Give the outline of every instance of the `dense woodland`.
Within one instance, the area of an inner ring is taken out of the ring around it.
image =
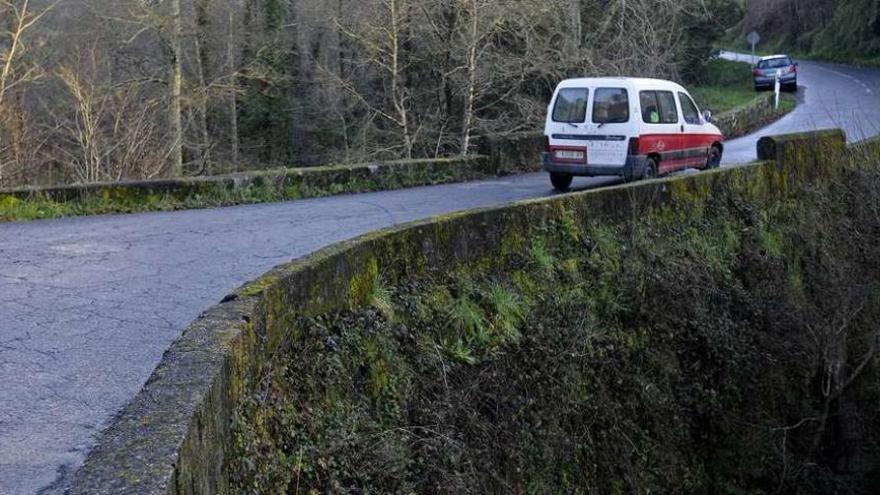
[[[210,0],[0,0],[0,187],[31,183],[68,182],[215,173],[234,169],[459,154],[471,151],[475,135],[536,129],[551,90],[559,79],[572,75],[625,74],[681,78],[709,53],[712,42],[723,34],[737,8],[734,0]]]
[[[535,129],[541,120],[554,83],[567,76],[617,74],[691,79],[729,27],[775,22],[768,2],[750,2],[745,22],[740,0],[0,0],[0,186],[148,178],[215,173],[251,168],[462,154],[473,150],[475,136]],[[878,4],[874,1],[778,0],[789,5],[855,3]]]

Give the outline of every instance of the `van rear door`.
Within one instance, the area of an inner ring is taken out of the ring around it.
[[[547,127],[550,141],[550,152],[555,162],[579,165],[586,165],[588,157],[585,143],[581,140],[581,136],[585,131],[589,98],[591,91],[587,87],[573,88],[562,88],[558,90],[550,113]]]
[[[630,95],[628,89],[621,87],[599,87],[594,90],[592,111],[590,120],[591,124],[585,137],[587,144],[590,165],[602,166],[622,166],[626,164],[629,138],[633,136],[633,127],[631,123],[631,114]]]

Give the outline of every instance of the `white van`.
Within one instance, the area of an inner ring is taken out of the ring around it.
[[[626,179],[653,178],[678,170],[689,168],[709,169],[720,166],[724,139],[720,130],[710,122],[711,113],[701,114],[693,99],[683,87],[671,81],[633,78],[585,78],[566,80],[558,85],[548,110],[545,131],[544,169],[549,172],[553,186],[559,190],[568,190],[574,176],[620,176]]]

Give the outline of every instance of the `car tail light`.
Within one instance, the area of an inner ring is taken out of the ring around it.
[[[790,68],[790,72],[793,73],[797,73],[797,66],[793,65]]]
[[[549,136],[545,136],[544,139],[544,150],[547,154],[551,152],[551,147],[550,140]]]
[[[754,69],[753,71],[753,75],[756,76],[763,76],[763,72],[759,69]]]
[[[634,156],[639,155],[639,138],[631,138],[629,141],[628,153],[630,156]]]

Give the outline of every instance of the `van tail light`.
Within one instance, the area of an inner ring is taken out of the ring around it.
[[[629,141],[628,154],[631,156],[635,156],[639,155],[639,138],[631,138]]]
[[[544,150],[547,154],[551,152],[551,147],[550,140],[549,136],[545,136],[544,139]]]

